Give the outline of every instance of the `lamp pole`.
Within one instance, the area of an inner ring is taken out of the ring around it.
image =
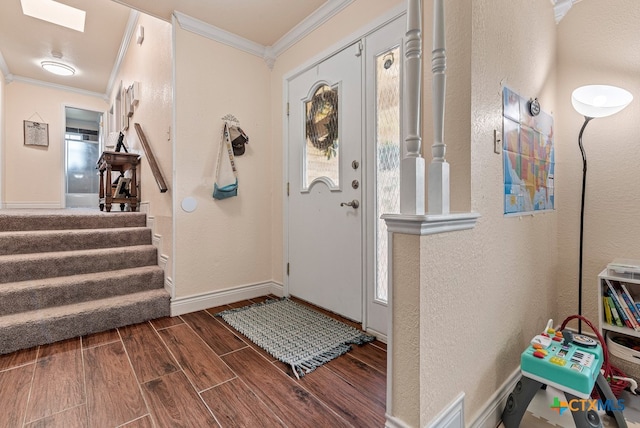
[[[572,92],[571,101],[573,106],[576,111],[584,116],[585,120],[583,125],[580,131],[578,141],[583,160],[583,173],[581,203],[579,248],[578,307],[578,314],[582,317],[583,241],[584,214],[585,192],[587,165],[586,155],[583,147],[582,140],[583,133],[588,123],[594,118],[606,117],[615,114],[628,106],[633,99],[633,95],[629,92],[623,89],[617,87],[606,85],[588,85],[577,88]],[[578,332],[582,333],[582,323],[579,317],[579,323]]]
[[[587,166],[586,152],[585,153],[582,141],[583,133],[589,121],[593,119],[592,117],[585,116],[585,120],[580,131],[578,141],[583,161],[583,176],[582,181],[581,204],[580,224],[579,245],[579,272],[578,283],[579,287],[578,294],[578,314],[582,316],[582,289],[583,267],[583,237],[584,215],[585,193]],[[582,320],[578,318],[578,332],[582,334]]]

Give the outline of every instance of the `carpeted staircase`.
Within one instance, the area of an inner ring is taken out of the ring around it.
[[[146,227],[146,213],[122,212],[105,213],[97,211],[63,210],[48,211],[30,210],[0,210],[0,354],[132,324],[169,315],[170,297],[164,288],[164,272],[158,265],[156,248],[151,245],[151,230]]]

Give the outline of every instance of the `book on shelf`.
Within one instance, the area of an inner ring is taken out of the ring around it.
[[[639,325],[640,325],[640,311],[637,310],[636,304],[632,296],[629,292],[624,282],[620,282],[620,286],[622,291],[623,298],[629,307]]]
[[[606,299],[609,306],[612,318],[612,325],[615,325],[619,327],[624,327],[624,324],[621,319],[616,308],[612,298],[607,294]]]
[[[633,329],[640,332],[640,324],[636,318],[634,311],[635,311],[635,304],[630,297],[626,296],[620,284],[616,281],[612,281],[612,285],[614,286],[615,290],[618,295],[618,298],[623,309],[628,317]]]
[[[640,326],[633,316],[633,314],[624,300],[618,293],[614,287],[611,281],[605,278],[605,281],[608,287],[609,293],[618,311],[619,315],[624,322],[626,326],[636,331],[640,331]]]
[[[632,328],[630,322],[626,318],[625,314],[619,306],[615,298],[611,295],[611,291],[607,290],[606,292],[612,315],[617,326],[621,327],[625,327]]]
[[[605,320],[608,324],[613,325],[614,323],[612,317],[611,309],[609,305],[607,296],[603,296],[602,299],[603,308],[604,310]]]

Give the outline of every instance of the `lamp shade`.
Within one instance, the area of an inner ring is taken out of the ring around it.
[[[605,85],[590,85],[580,87],[574,90],[572,94],[572,105],[576,111],[586,117],[595,118],[610,116],[624,109],[633,99],[632,94],[626,90],[617,87]]]

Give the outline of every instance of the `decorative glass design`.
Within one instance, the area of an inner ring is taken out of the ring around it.
[[[384,213],[399,213],[400,203],[399,199],[400,191],[400,84],[400,65],[399,48],[395,48],[380,55],[376,58],[376,132],[377,162],[377,190],[376,194],[377,204],[377,262],[377,279],[375,296],[377,300],[386,302],[388,298],[388,234],[385,221],[379,217]]]
[[[323,181],[331,188],[337,188],[339,184],[339,118],[338,111],[339,99],[338,88],[323,84],[317,88],[312,97],[305,104],[305,131],[306,141],[304,153],[304,189],[308,189],[315,180]]]

